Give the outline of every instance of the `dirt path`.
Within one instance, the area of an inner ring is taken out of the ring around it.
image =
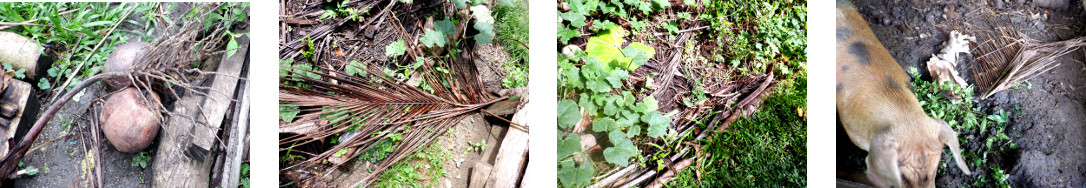
[[[1038,187],[1074,187],[1086,185],[1086,126],[1086,94],[1082,90],[1086,85],[1086,67],[1083,63],[1084,50],[1061,58],[1060,66],[1029,81],[1033,88],[1023,87],[1004,91],[977,103],[979,113],[994,114],[1001,109],[1007,111],[1011,120],[1005,131],[1017,148],[991,151],[990,161],[1010,175],[1008,181],[1013,186]],[[977,2],[968,1],[932,2],[915,0],[911,1],[856,1],[857,8],[868,22],[875,33],[902,67],[916,67],[922,72],[927,73],[925,63],[947,38],[950,31],[968,28],[992,29],[994,25],[1013,26],[1030,37],[1045,42],[1064,40],[1084,35],[1086,15],[1080,5],[1080,1],[1071,1],[1072,6],[1062,10],[1042,8],[1028,3],[1004,2],[998,0]],[[974,186],[983,177],[991,177],[994,166],[974,166],[977,157],[966,157],[966,161],[976,173],[971,176],[942,170],[935,184],[949,187]],[[865,153],[854,146],[846,139],[838,139],[838,170],[862,169]],[[963,150],[975,152],[984,148],[984,140],[975,135],[988,133],[962,133]],[[974,84],[966,64],[960,64],[959,69],[970,83]],[[949,166],[950,155],[944,152],[942,167]],[[921,79],[930,80],[930,76],[924,75]],[[996,131],[992,127],[987,132]]]

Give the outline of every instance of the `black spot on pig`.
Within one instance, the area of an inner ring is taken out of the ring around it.
[[[843,88],[843,83],[839,83],[841,82],[837,83],[836,88],[836,92],[840,92]]]
[[[849,49],[849,53],[854,56],[855,56],[858,62],[862,65],[869,65],[870,63],[870,56],[868,47],[869,46],[862,42],[855,42],[850,45]]]
[[[894,78],[889,75],[886,75],[884,81],[885,79],[885,84],[891,89],[894,91],[899,92],[903,91],[902,90],[902,88],[900,84],[893,79]]]

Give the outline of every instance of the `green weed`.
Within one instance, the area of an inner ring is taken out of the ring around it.
[[[777,65],[784,68],[806,61],[806,1],[802,0],[796,1],[789,0],[772,2],[741,0],[724,0],[722,1],[709,1],[705,2],[706,13],[699,14],[698,18],[709,22],[709,36],[714,36],[715,40],[719,45],[715,52],[714,59],[721,62],[728,62],[745,73],[763,72],[776,61],[784,61],[786,65]]]
[[[496,5],[493,12],[496,20],[495,30],[498,35],[514,40],[502,40],[500,43],[511,57],[508,61],[513,62],[517,62],[521,60],[525,61],[525,70],[528,62],[528,49],[520,43],[528,44],[529,24],[526,1],[521,1],[517,0],[515,6]]]
[[[974,100],[974,92],[972,87],[962,88],[947,83],[939,84],[932,81],[921,80],[918,70],[914,67],[910,67],[907,72],[913,76],[912,86],[923,109],[934,118],[945,120],[953,128],[958,131],[960,143],[964,146],[970,141],[980,141],[984,143],[983,147],[977,148],[963,148],[962,157],[970,166],[980,168],[974,172],[989,175],[974,176],[973,186],[990,186],[994,185],[1003,187],[1008,185],[1007,179],[1009,175],[1005,174],[998,164],[993,164],[989,157],[995,152],[1007,148],[1013,149],[1017,148],[1010,137],[1005,133],[1007,125],[1011,120],[1008,113],[1001,107],[995,114],[983,115],[981,107],[975,107]],[[943,93],[952,93],[963,100],[959,104],[953,104]],[[945,175],[944,169],[948,167],[947,163],[941,163],[939,173]]]
[[[141,151],[134,155],[131,161],[131,166],[134,167],[146,168],[150,162],[151,160],[150,152],[145,151]]]
[[[434,143],[431,146],[393,165],[383,173],[379,177],[375,186],[380,188],[393,187],[437,187],[439,178],[445,175],[444,166],[444,161],[448,160],[450,156],[443,150]]]
[[[740,119],[730,126],[727,131],[715,136],[712,142],[702,141],[703,151],[712,155],[701,160],[701,169],[694,165],[681,171],[669,185],[671,187],[805,187],[807,174],[806,123],[797,113],[797,108],[806,109],[806,78],[797,78],[793,88],[780,87],[768,97],[759,111],[750,117]],[[699,179],[695,171],[702,171]]]

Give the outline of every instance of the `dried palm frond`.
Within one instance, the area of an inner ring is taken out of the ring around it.
[[[982,91],[981,99],[986,99],[995,93],[1012,87],[1020,82],[1034,77],[1059,65],[1057,58],[1072,52],[1086,45],[1086,36],[1058,42],[1043,43],[1027,37],[1020,33],[1010,31],[1006,28],[999,28],[999,33],[987,35],[988,40],[978,45],[978,49],[975,53],[980,54],[974,72],[976,83]]]
[[[418,72],[434,90],[431,94],[402,81],[395,80],[373,66],[364,69],[369,76],[355,77],[340,71],[322,69],[311,71],[298,69],[289,71],[291,75],[281,75],[281,81],[299,81],[307,86],[280,84],[280,106],[294,106],[300,109],[299,116],[316,116],[315,121],[325,122],[304,133],[280,138],[280,151],[294,150],[296,146],[321,141],[331,136],[345,132],[353,126],[358,126],[356,135],[346,140],[340,140],[341,144],[312,155],[306,160],[284,168],[284,171],[302,172],[314,169],[343,149],[367,150],[387,139],[391,133],[404,132],[403,139],[392,153],[378,164],[375,169],[357,182],[354,186],[366,184],[385,169],[431,143],[442,133],[468,115],[505,98],[497,98],[484,90],[476,69],[466,58],[450,63],[423,64]],[[337,168],[325,168],[316,176],[304,177],[315,181],[300,180],[301,185],[318,182],[321,176],[326,176]],[[450,73],[444,74],[436,70],[437,66],[444,66]],[[299,123],[280,125],[281,131]],[[346,155],[348,159],[356,158],[361,152]],[[291,67],[280,67],[287,70]]]

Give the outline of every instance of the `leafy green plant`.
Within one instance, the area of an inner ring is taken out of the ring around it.
[[[477,152],[485,150],[487,145],[486,142],[486,140],[485,139],[478,142],[468,141],[469,145],[468,151],[475,151]]]
[[[700,167],[693,165],[679,172],[675,179],[668,183],[668,187],[805,187],[807,174],[807,136],[806,121],[796,113],[796,108],[807,108],[806,77],[795,79],[796,84],[791,87],[779,87],[769,94],[758,111],[749,117],[741,118],[728,127],[728,131],[717,133],[712,141],[704,140],[695,141],[701,146],[703,153],[710,153],[709,157],[701,157],[694,163],[703,163]],[[713,127],[699,123],[699,128],[709,128]],[[701,121],[708,124],[719,122]]]
[[[7,30],[30,38],[41,43],[67,47],[72,50],[57,51],[56,55],[57,61],[46,70],[48,74],[39,78],[37,86],[41,89],[53,89],[71,75],[71,81],[67,85],[58,87],[71,87],[90,74],[99,70],[115,45],[128,43],[128,38],[124,36],[124,32],[103,32],[122,20],[127,13],[134,10],[139,4],[127,3],[116,5],[108,3],[90,3],[86,2],[72,3],[34,3],[0,3],[0,22],[16,23],[30,21],[34,25],[26,25],[9,28]],[[103,42],[99,48],[94,48],[99,42]]]
[[[151,159],[150,153],[146,151],[141,151],[134,155],[131,161],[131,166],[134,167],[146,168],[148,165]]]
[[[13,70],[13,68],[11,64],[7,62],[5,62],[2,64],[4,70],[10,73],[13,73],[15,78],[22,79],[24,79],[26,70],[23,68],[21,68],[17,70]]]
[[[246,188],[250,188],[250,164],[248,163],[242,163],[240,167],[240,178],[239,183],[242,187]]]
[[[625,31],[617,26],[604,30],[588,40],[585,53],[576,48],[569,54],[559,54],[559,91],[563,94],[572,93],[572,97],[558,101],[558,124],[560,129],[569,129],[582,120],[582,110],[591,116],[591,131],[605,136],[612,146],[602,149],[605,162],[619,166],[627,166],[631,164],[631,158],[639,158],[641,151],[630,139],[643,135],[653,138],[659,138],[667,133],[667,127],[671,122],[667,117],[659,113],[657,101],[651,95],[637,100],[632,91],[627,90],[623,81],[629,78],[629,73],[645,63],[654,53],[652,47],[636,42],[622,47],[625,42]],[[579,187],[588,185],[595,173],[592,160],[583,160],[579,137],[575,134],[560,132],[558,146],[559,180],[565,187]]]
[[[527,86],[528,78],[527,67],[519,67],[510,62],[504,65],[506,71],[508,75],[502,79],[502,85],[506,88],[516,88],[523,87]]]
[[[325,6],[325,11],[317,18],[322,20],[325,19],[341,17],[341,16],[353,21],[359,21],[361,18],[360,14],[365,14],[369,12],[372,7],[367,7],[360,9],[348,6],[350,0],[344,0],[340,3],[335,3],[335,6]],[[410,3],[409,0],[404,3]],[[333,0],[327,0],[330,2]]]
[[[403,160],[394,164],[387,170],[379,176],[374,186],[383,188],[390,187],[435,187],[439,185],[438,182],[439,178],[445,174],[444,163],[450,156],[443,150],[435,145],[431,145],[422,151]]]

